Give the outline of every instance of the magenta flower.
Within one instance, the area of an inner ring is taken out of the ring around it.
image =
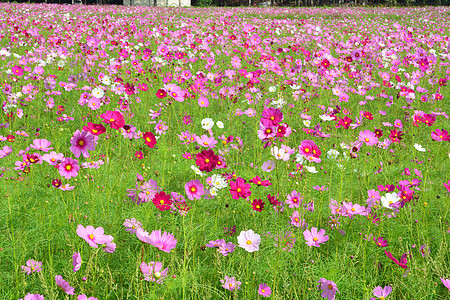
[[[101,227],[95,228],[92,226],[88,226],[85,228],[80,224],[79,224],[76,231],[77,235],[86,241],[91,247],[98,248],[98,245],[101,245],[106,243],[109,242],[109,237],[110,236],[104,235],[104,229]]]
[[[64,280],[61,275],[56,275],[55,278],[56,283],[63,291],[64,292],[69,295],[75,295],[74,290],[74,288],[69,285],[69,283]]]
[[[259,250],[259,246],[261,241],[260,235],[257,234],[252,230],[251,229],[247,231],[241,231],[240,235],[237,237],[238,241],[240,247],[244,249],[248,252],[254,252]]]
[[[30,145],[31,148],[45,152],[46,152],[53,149],[53,147],[49,147],[51,144],[51,142],[45,139],[35,139],[34,141],[33,139],[33,144]]]
[[[444,279],[444,277],[443,277],[439,279],[441,280],[441,281],[445,287],[449,289],[450,292],[450,279]]]
[[[306,244],[311,247],[314,246],[319,248],[321,243],[325,243],[329,239],[328,235],[325,235],[325,231],[324,229],[320,229],[319,233],[316,227],[312,227],[311,230],[307,229],[303,232],[304,238],[305,236]]]
[[[322,278],[317,282],[319,282],[318,289],[324,291],[320,294],[323,298],[327,298],[329,300],[334,300],[336,292],[339,292],[336,285],[333,281],[329,280],[324,279],[326,278]]]
[[[75,251],[72,257],[73,263],[73,272],[77,272],[80,269],[82,261],[81,262],[81,257],[80,253],[77,253]]]
[[[264,284],[260,284],[259,287],[258,291],[259,295],[263,296],[264,297],[269,297],[271,294],[271,289],[267,284],[263,283]]]
[[[191,181],[190,181],[185,184],[185,188],[186,194],[189,200],[200,199],[204,193],[204,187],[200,181],[198,180],[193,180]]]
[[[141,263],[140,268],[140,269],[144,276],[144,280],[155,282],[158,284],[163,284],[163,280],[167,277],[168,272],[168,268],[165,268],[165,269],[161,271],[162,267],[162,263],[161,262],[157,262],[151,261],[148,265],[144,262]]]
[[[267,127],[272,126],[277,126],[283,119],[283,114],[280,109],[277,109],[269,107],[262,112],[262,116],[261,120],[260,120],[263,125]]]
[[[235,277],[231,277],[225,276],[224,280],[220,280],[221,283],[223,283],[222,287],[225,289],[232,291],[233,291],[236,289],[240,289],[241,282],[240,281],[236,281],[236,279]]]
[[[301,203],[302,205],[303,196],[295,190],[293,190],[290,195],[289,193],[287,196],[286,204],[290,205],[289,206],[289,208],[298,208]]]
[[[41,271],[42,269],[42,262],[40,262],[33,260],[28,260],[24,266],[21,266],[21,268],[26,275],[30,275],[32,273],[37,273]]]
[[[237,200],[240,196],[244,199],[248,198],[251,194],[250,188],[250,184],[245,183],[244,179],[238,177],[235,182],[231,181],[230,182],[230,193],[232,194],[232,198]]]
[[[381,286],[377,286],[379,287],[374,288],[373,292],[374,296],[383,300],[392,292],[392,288],[389,286],[385,286],[383,289]]]
[[[433,140],[440,141],[450,141],[450,136],[448,131],[443,129],[436,129],[435,131],[431,133],[431,137]]]
[[[236,245],[231,242],[227,243],[223,240],[221,240],[221,242],[218,247],[218,250],[222,255],[227,256],[229,252],[230,253],[234,252]]]
[[[44,300],[44,296],[43,296],[39,294],[33,294],[29,293],[22,299],[22,298],[18,300],[43,300]]]
[[[94,135],[93,135],[88,131],[84,131],[84,130],[81,132],[77,129],[70,141],[71,145],[70,149],[76,158],[79,158],[81,153],[86,159],[90,156],[87,150],[89,150],[94,151],[96,145],[94,141]]]
[[[387,239],[386,241],[383,237],[379,237],[378,239],[374,238],[372,239],[377,243],[375,244],[379,247],[387,247],[388,245]]]
[[[125,121],[123,116],[120,112],[116,111],[107,111],[101,115],[99,116],[103,119],[102,122],[109,124],[112,129],[116,129],[119,130],[125,125]]]
[[[425,258],[426,256],[430,254],[430,249],[426,246],[428,245],[421,245],[420,248],[421,255]]]
[[[24,71],[25,70],[21,69],[23,68],[17,65],[16,65],[14,66],[13,66],[11,70],[14,75],[18,76],[22,76]]]
[[[70,158],[65,158],[58,167],[59,173],[61,176],[67,179],[78,176],[78,172],[80,168],[80,167],[77,160]]]

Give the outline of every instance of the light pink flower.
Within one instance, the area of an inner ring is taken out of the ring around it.
[[[199,180],[193,180],[186,183],[185,186],[186,196],[187,194],[188,199],[192,200],[197,199],[201,199],[201,198],[204,193],[204,187]]]
[[[69,283],[64,280],[61,275],[56,275],[55,278],[56,283],[66,294],[71,295],[75,295],[74,290],[74,288],[69,285]]]
[[[104,229],[101,227],[95,228],[92,226],[88,226],[85,228],[80,224],[79,224],[76,231],[78,236],[85,240],[91,247],[98,248],[98,245],[101,245],[106,243],[109,242],[109,237],[111,236],[104,235]]]
[[[319,233],[316,227],[312,227],[311,230],[307,229],[303,232],[304,238],[305,236],[306,244],[311,247],[314,246],[319,248],[321,243],[325,243],[329,239],[328,235],[325,235],[325,231],[324,229],[320,229]]]
[[[237,237],[239,245],[239,247],[244,248],[247,252],[251,252],[258,251],[259,249],[260,242],[261,240],[260,235],[257,234],[252,230],[251,229],[247,231],[241,231],[240,235]]]
[[[87,158],[90,156],[87,150],[89,150],[94,151],[96,145],[94,141],[94,135],[93,135],[88,131],[84,131],[84,130],[81,132],[77,129],[70,141],[71,145],[70,149],[76,158],[79,158],[82,153],[85,158]]]
[[[46,152],[53,149],[53,147],[49,147],[51,144],[51,142],[45,139],[35,139],[34,141],[33,139],[33,144],[30,145],[31,148],[45,152]]]
[[[73,265],[73,272],[77,272],[80,269],[82,261],[81,262],[81,257],[80,253],[74,252],[73,257],[72,255]]]

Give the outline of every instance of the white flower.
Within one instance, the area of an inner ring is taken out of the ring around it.
[[[196,166],[192,165],[191,164],[191,168],[196,174],[197,175],[201,175],[199,176],[204,177],[206,174],[201,171]]]
[[[311,123],[311,121],[309,120],[303,120],[303,124],[307,127],[310,127]]]
[[[308,172],[313,173],[318,173],[318,172],[315,167],[316,166],[307,166],[305,167]]]
[[[101,79],[102,84],[109,85],[111,84],[111,80],[109,76],[104,76],[102,80]]]
[[[207,130],[211,129],[214,125],[214,121],[210,118],[206,118],[201,121],[202,127],[203,129]]]
[[[389,205],[397,202],[401,200],[400,197],[398,197],[396,193],[386,193],[384,197],[383,195],[380,200],[383,206],[389,209],[393,209]]]
[[[275,86],[271,86],[270,88],[269,86],[269,92],[275,92],[276,91],[276,87]]]
[[[213,189],[220,189],[228,187],[228,184],[226,180],[219,174],[215,174],[211,176],[211,183],[213,187]]]
[[[324,121],[332,121],[333,119],[331,116],[327,115],[323,114],[325,115],[319,115],[320,118]]]
[[[275,146],[271,148],[271,152],[273,156],[274,154],[275,159],[279,160],[281,159],[285,161],[289,160],[289,156],[291,156],[287,153],[286,152],[284,148],[279,148],[276,146]]]
[[[296,162],[301,163],[299,164],[303,164],[304,160],[304,156],[300,154],[296,154]]]
[[[101,99],[104,95],[104,91],[100,88],[98,87],[92,90],[92,96],[98,99]]]
[[[415,143],[414,145],[415,149],[421,152],[425,152],[426,150],[424,147],[419,144]]]
[[[209,192],[210,192],[211,196],[215,196],[214,197],[218,195],[218,189],[214,188],[211,188]]]
[[[302,87],[299,85],[297,85],[293,84],[295,85],[290,85],[290,87],[294,90],[298,90]]]
[[[327,158],[330,159],[337,159],[337,157],[338,157],[340,153],[335,149],[331,149],[327,151]]]
[[[224,127],[224,126],[223,122],[219,121],[217,121],[216,124],[216,126],[220,128],[221,129],[225,128]]]

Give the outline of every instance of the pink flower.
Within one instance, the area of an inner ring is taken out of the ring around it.
[[[201,199],[201,197],[204,193],[204,187],[199,180],[193,180],[186,183],[185,186],[186,196],[187,194],[188,199],[192,200],[197,199]]]
[[[283,120],[283,114],[280,109],[277,109],[269,107],[262,112],[262,117],[260,121],[263,125],[267,127],[276,126]]]
[[[215,148],[215,147],[217,143],[217,139],[216,141],[214,137],[209,137],[206,135],[202,135],[201,137],[197,136],[196,137],[196,142],[200,145],[207,148]]]
[[[28,260],[24,266],[21,266],[21,268],[25,274],[29,275],[32,273],[37,273],[41,271],[42,269],[42,262],[40,262],[32,260]]]
[[[84,131],[84,130],[81,132],[77,129],[70,141],[71,145],[70,149],[76,158],[79,158],[81,153],[86,159],[90,156],[87,150],[89,150],[94,151],[96,145],[94,141],[94,135],[93,135],[88,131]]]
[[[378,142],[378,138],[377,138],[375,133],[370,131],[371,130],[364,130],[359,133],[359,141],[366,143],[366,145],[371,146],[376,145]]]
[[[162,263],[161,262],[157,262],[151,261],[148,265],[144,262],[141,263],[140,268],[140,269],[144,276],[144,280],[149,281],[155,282],[158,284],[163,284],[163,280],[167,277],[168,272],[168,268],[165,268],[165,269],[161,271],[162,267]]]
[[[53,149],[52,147],[48,147],[51,145],[51,142],[45,139],[35,139],[34,141],[33,139],[33,144],[30,145],[31,148],[45,152],[46,152]]]
[[[290,216],[291,220],[290,224],[296,227],[306,228],[307,226],[304,219],[300,219],[300,215],[299,215],[298,211],[294,211],[292,216]]]
[[[239,247],[244,248],[247,252],[251,252],[258,251],[259,249],[260,242],[261,240],[260,235],[256,234],[253,230],[250,230],[246,231],[241,231],[240,235],[237,237],[239,245]]]
[[[240,289],[241,282],[240,281],[236,281],[236,279],[235,277],[231,277],[225,276],[224,280],[220,280],[221,283],[223,283],[222,287],[225,289],[232,291],[233,291],[236,289]]]
[[[24,298],[25,299],[18,299],[21,300],[44,300],[44,296],[43,296],[39,294],[32,294],[28,293]]]
[[[238,177],[236,180],[236,182],[230,181],[230,193],[232,194],[232,198],[237,200],[240,196],[244,199],[248,198],[251,194],[250,188],[250,184],[246,184],[242,178]]]
[[[142,224],[134,218],[130,218],[132,219],[126,219],[124,223],[122,224],[126,227],[128,227],[125,230],[131,233],[136,233],[136,230],[139,228],[141,228]]]
[[[209,101],[206,97],[202,96],[200,96],[198,100],[198,103],[200,107],[208,107],[209,105]]]
[[[107,111],[101,115],[99,116],[104,120],[101,122],[104,122],[110,125],[112,129],[116,129],[119,130],[125,125],[125,121],[123,116],[120,112],[114,111]]]
[[[142,241],[152,245],[153,246],[164,252],[169,253],[170,253],[170,251],[176,247],[177,240],[176,240],[172,234],[165,232],[161,235],[161,230],[155,230],[149,235],[148,236],[148,232],[144,231],[143,229],[139,228],[136,233],[137,237]]]
[[[106,243],[109,242],[109,237],[110,236],[104,235],[104,229],[101,227],[95,228],[92,226],[88,226],[85,228],[80,224],[79,224],[76,231],[77,235],[86,241],[91,247],[98,248],[98,245],[101,245]]]
[[[23,68],[17,65],[16,65],[14,66],[13,66],[11,70],[14,75],[18,76],[22,76],[24,71],[25,70],[21,69]]]
[[[325,231],[324,229],[320,229],[319,233],[316,227],[312,227],[311,230],[307,229],[303,232],[304,238],[305,236],[306,244],[311,247],[314,246],[319,248],[321,243],[325,243],[329,239],[328,235],[325,235]]]
[[[443,277],[439,279],[441,280],[441,281],[445,287],[449,289],[450,292],[450,279],[444,279]]]
[[[339,292],[336,285],[333,281],[329,280],[324,279],[326,278],[322,278],[318,281],[319,283],[319,287],[318,285],[319,290],[322,290],[321,296],[324,298],[326,298],[329,300],[334,300],[336,292]]]
[[[58,168],[59,172],[61,176],[67,179],[69,179],[73,177],[77,177],[80,167],[77,160],[70,158],[65,158],[61,163]]]
[[[298,208],[301,203],[302,205],[303,196],[295,190],[290,193],[292,194],[287,195],[286,205],[287,203],[289,206],[289,208]]]
[[[66,294],[71,295],[75,295],[74,290],[74,288],[69,285],[68,282],[67,282],[63,279],[61,275],[56,275],[55,278],[56,283]]]
[[[98,300],[98,298],[92,297],[86,298],[88,297],[84,294],[80,295],[79,295],[77,299],[78,300]]]
[[[5,146],[1,149],[0,150],[0,158],[3,158],[7,156],[12,153],[12,148],[8,147],[10,146]]]
[[[73,263],[73,272],[77,272],[80,269],[82,261],[81,262],[81,257],[80,253],[77,253],[75,252],[72,257]]]
[[[260,284],[259,287],[258,291],[259,295],[263,296],[264,297],[269,297],[271,294],[271,289],[267,284],[263,283],[264,284]]]
[[[392,291],[392,288],[389,286],[385,286],[383,289],[381,286],[377,286],[379,287],[374,288],[373,293],[375,297],[379,298],[384,300],[386,296],[387,297]]]

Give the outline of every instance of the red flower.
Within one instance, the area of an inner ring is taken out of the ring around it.
[[[398,142],[402,139],[403,133],[402,131],[398,131],[395,129],[393,130],[391,130],[389,137],[390,138],[392,142]]]
[[[106,132],[106,128],[101,124],[95,124],[91,122],[88,122],[88,126],[84,126],[83,129],[84,131],[88,131],[92,134],[97,136]]]
[[[252,206],[253,210],[261,212],[264,208],[265,203],[260,199],[254,199],[252,203]]]
[[[8,142],[14,142],[15,138],[13,135],[7,135],[7,138]]]
[[[157,193],[156,193],[153,199],[153,203],[155,204],[156,208],[160,210],[161,211],[169,210],[171,208],[172,202],[170,195],[169,195],[162,191],[163,192]]]
[[[204,150],[201,152],[196,154],[196,165],[199,167],[200,171],[211,172],[217,165],[218,160],[219,162],[219,157],[216,155],[212,149],[208,150]]]
[[[338,124],[342,126],[346,129],[347,129],[351,126],[349,125],[354,121],[350,118],[347,117],[347,116],[342,119],[340,119]]]
[[[276,197],[269,194],[268,193],[267,197],[269,201],[272,204],[270,205],[277,206],[281,205],[281,201],[280,203]]]
[[[154,148],[157,142],[155,137],[153,133],[151,132],[146,132],[145,134],[144,132],[143,138],[145,142],[146,145],[151,148]]]

